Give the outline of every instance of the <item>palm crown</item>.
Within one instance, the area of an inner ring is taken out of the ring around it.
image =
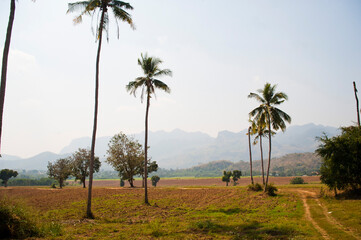
[[[133,7],[128,3],[122,1],[114,0],[87,0],[89,1],[84,1],[72,3],[68,3],[68,9],[67,13],[69,13],[77,11],[81,11],[80,15],[74,18],[74,23],[77,24],[82,22],[83,15],[92,15],[92,19],[97,13],[97,19],[99,19],[99,14],[104,11],[104,16],[103,21],[99,21],[96,26],[97,31],[96,32],[96,38],[99,39],[100,30],[105,30],[108,40],[109,18],[109,13],[108,9],[111,9],[115,18],[117,26],[117,33],[119,39],[119,31],[118,20],[126,22],[134,29],[135,27],[132,20],[131,15],[123,9],[133,10]]]
[[[263,89],[257,90],[259,94],[255,93],[250,93],[248,97],[250,98],[254,98],[260,102],[261,102],[260,106],[251,111],[248,116],[255,118],[252,120],[258,124],[266,123],[268,125],[272,125],[273,129],[285,131],[286,127],[285,121],[291,124],[291,117],[286,113],[281,110],[275,106],[279,105],[286,100],[288,100],[288,96],[284,93],[275,91],[277,85],[273,85],[266,83]]]
[[[155,78],[157,77],[166,76],[172,76],[172,71],[168,69],[160,69],[160,65],[163,61],[158,58],[152,57],[148,57],[147,52],[145,55],[141,54],[141,58],[138,61],[138,65],[140,65],[143,71],[145,76],[135,78],[135,81],[131,81],[126,87],[127,91],[135,95],[138,88],[142,88],[141,99],[144,100],[144,94],[147,94],[147,96],[151,97],[151,95],[155,95],[155,88],[160,89],[170,94],[170,88],[163,82]]]

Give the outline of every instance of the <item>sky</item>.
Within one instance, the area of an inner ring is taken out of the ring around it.
[[[131,13],[136,29],[132,30],[127,23],[119,22],[119,40],[114,18],[110,18],[109,42],[103,41],[101,55],[98,136],[112,136],[121,131],[128,134],[138,133],[144,131],[145,104],[141,102],[139,94],[135,97],[126,92],[125,87],[128,82],[143,74],[137,60],[142,52],[163,59],[161,67],[173,70],[173,76],[160,79],[171,87],[171,94],[157,92],[157,97],[151,100],[149,126],[151,131],[181,129],[188,132],[201,131],[215,137],[220,130],[238,132],[248,127],[248,113],[259,104],[253,99],[247,99],[248,94],[262,88],[266,82],[277,85],[277,90],[286,93],[290,99],[279,107],[292,117],[292,125],[301,125],[311,123],[337,127],[353,124],[357,121],[355,100],[352,82],[355,81],[361,92],[361,2],[357,0],[311,0],[299,1],[277,0],[229,0],[225,1],[205,0],[136,0],[128,2],[135,8]],[[30,157],[45,151],[57,153],[73,139],[92,135],[94,102],[95,66],[97,43],[92,31],[96,18],[84,17],[82,24],[74,25],[72,21],[77,14],[66,14],[68,1],[60,0],[18,0],[17,5],[9,58],[3,126],[2,153],[24,157]],[[0,42],[4,44],[10,9],[10,0],[1,0],[0,5]]]

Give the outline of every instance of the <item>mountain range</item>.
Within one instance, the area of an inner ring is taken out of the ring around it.
[[[149,133],[149,154],[158,164],[160,168],[170,169],[189,168],[201,164],[219,160],[227,160],[233,162],[244,161],[248,161],[249,155],[247,129],[239,132],[221,131],[215,138],[201,132],[186,132],[179,129],[176,129],[170,132],[158,131]],[[324,133],[331,137],[337,135],[339,132],[338,128],[312,124],[313,123],[300,126],[289,126],[284,133],[278,132],[272,139],[272,157],[280,157],[287,154],[294,153],[314,152],[318,145],[316,138]],[[0,168],[23,169],[28,170],[32,169],[45,170],[47,166],[48,161],[52,162],[57,159],[69,156],[79,148],[89,148],[91,140],[89,136],[72,140],[70,144],[64,147],[59,154],[48,152],[41,153],[33,157],[24,159],[14,156],[4,155],[0,161]],[[99,156],[102,162],[102,169],[110,169],[109,165],[104,162],[106,158],[106,153],[111,136],[97,138],[96,147],[96,155]],[[253,159],[260,159],[259,145],[252,145],[252,151]],[[132,136],[142,144],[144,141],[144,132]],[[268,151],[268,139],[263,140],[263,150],[266,159]]]

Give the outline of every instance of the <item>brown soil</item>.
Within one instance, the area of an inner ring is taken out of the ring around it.
[[[221,178],[193,178],[189,179],[179,178],[173,178],[169,179],[160,179],[157,185],[160,187],[165,186],[169,187],[170,186],[225,186],[225,182],[221,182]],[[119,180],[97,180],[93,182],[93,186],[98,187],[119,187],[120,183]],[[269,180],[270,183],[274,183],[276,185],[288,185],[293,177],[270,177]],[[301,178],[303,178],[306,183],[319,183],[320,181],[319,176],[305,176]],[[244,186],[251,184],[249,176],[246,178],[241,178],[238,182],[239,185]],[[137,187],[141,187],[141,180],[136,180],[134,185]],[[258,177],[254,179],[256,183],[262,183],[262,178]],[[125,181],[125,187],[129,187],[129,183]],[[148,180],[148,186],[152,186],[150,180]],[[229,185],[233,185],[232,181]]]

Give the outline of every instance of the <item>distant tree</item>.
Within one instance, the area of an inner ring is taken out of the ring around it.
[[[80,182],[83,186],[84,189],[86,187],[85,182],[87,176],[88,178],[89,174],[89,167],[91,156],[91,151],[83,148],[79,148],[72,156],[71,158],[72,164],[72,174],[75,178],[75,180],[80,180]],[[95,157],[94,160],[94,172],[99,172],[99,171],[101,164],[99,157]]]
[[[147,165],[148,174],[153,173],[151,172],[156,172],[158,169],[158,163],[157,165],[156,161],[151,161],[151,159],[148,159],[148,167]],[[142,179],[142,187],[146,186],[145,185],[144,167],[144,162],[142,162],[141,167],[139,169],[139,175],[141,175]]]
[[[242,172],[239,170],[234,170],[232,173],[232,179],[234,183],[234,187],[235,186],[237,185],[237,181],[239,180],[242,175]]]
[[[156,175],[155,175],[151,177],[151,181],[153,186],[156,187],[156,186],[160,179],[160,177]]]
[[[3,183],[6,188],[8,185],[8,180],[13,177],[15,178],[18,174],[18,172],[13,170],[6,169],[2,169],[0,172],[0,178],[2,181],[2,185]]]
[[[108,156],[106,162],[110,164],[118,173],[121,179],[128,180],[131,187],[134,187],[134,176],[138,175],[141,167],[144,160],[144,152],[142,146],[138,141],[133,138],[129,137],[129,139],[124,133],[120,133],[113,136],[108,145],[110,147],[107,151]]]
[[[48,167],[47,165],[48,170],[47,173],[50,179],[51,178],[52,178],[58,181],[60,189],[61,188],[65,185],[64,184],[65,180],[72,174],[72,163],[70,158],[63,158],[56,160],[54,163],[48,162]]]
[[[231,171],[225,171],[223,172],[222,181],[225,182],[226,182],[226,185],[227,187],[231,179],[232,173]]]
[[[288,96],[282,92],[276,92],[277,85],[271,85],[270,83],[266,83],[263,89],[259,89],[257,90],[259,94],[255,93],[251,93],[247,96],[250,98],[254,98],[261,103],[258,107],[254,109],[249,113],[249,117],[255,122],[258,123],[264,121],[268,127],[269,147],[268,165],[267,172],[267,176],[264,190],[266,193],[268,181],[271,161],[271,140],[272,128],[277,131],[279,129],[285,132],[286,126],[285,121],[291,124],[291,117],[286,113],[276,107],[282,103],[286,100],[288,100]]]
[[[329,138],[325,135],[318,139],[321,143],[316,152],[318,154],[322,157],[322,163],[320,171],[321,175],[321,181],[325,184],[337,194],[337,190],[349,189],[353,190],[361,188],[361,127],[351,126],[341,128],[341,134],[335,137]]]
[[[304,184],[305,182],[303,178],[301,177],[296,177],[292,179],[291,178],[290,184]]]
[[[144,146],[145,158],[144,170],[145,198],[145,203],[148,204],[147,183],[148,170],[146,161],[148,161],[148,117],[150,104],[150,100],[153,94],[155,97],[155,89],[159,89],[164,91],[170,94],[170,88],[163,82],[157,79],[162,76],[172,76],[172,71],[168,69],[160,69],[161,59],[154,57],[148,57],[147,53],[145,55],[141,54],[141,58],[138,61],[138,65],[140,65],[143,71],[145,76],[136,78],[135,81],[131,81],[126,87],[127,91],[135,95],[138,88],[142,88],[142,92],[141,99],[143,100],[145,93],[147,100],[146,106],[145,123],[145,142]]]
[[[98,111],[99,80],[100,60],[100,56],[102,44],[103,36],[103,30],[107,36],[107,40],[109,40],[108,35],[109,25],[110,21],[109,13],[112,12],[115,19],[115,22],[118,28],[118,20],[127,23],[134,29],[133,21],[130,14],[125,10],[133,10],[133,7],[128,3],[122,1],[116,0],[88,0],[68,4],[68,9],[67,13],[71,13],[77,11],[81,12],[79,16],[74,19],[74,23],[77,24],[82,22],[82,17],[85,15],[89,15],[96,16],[98,21],[96,27],[96,41],[98,41],[98,45],[96,61],[95,78],[95,94],[94,113],[92,137],[91,148],[91,157],[89,169],[89,182],[86,214],[87,218],[94,218],[94,217],[91,211],[91,200],[92,190],[93,174],[93,170],[95,155],[95,147],[97,127]],[[118,39],[119,37],[119,31],[118,33]]]

